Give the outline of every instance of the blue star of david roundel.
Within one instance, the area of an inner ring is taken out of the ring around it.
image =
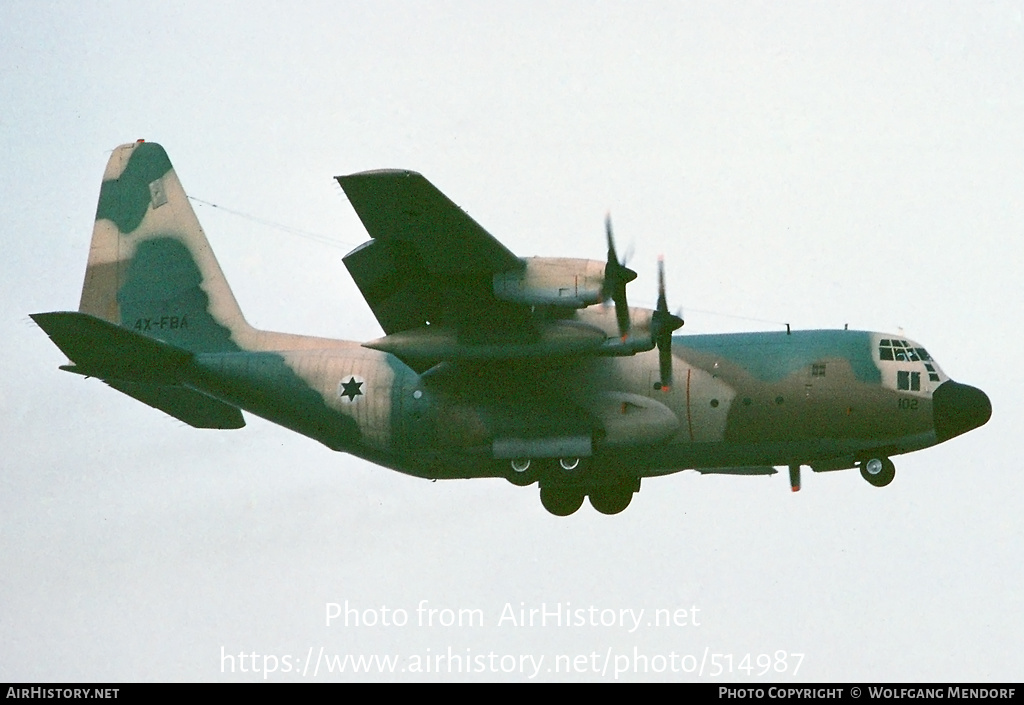
[[[338,394],[340,398],[350,403],[354,403],[357,398],[364,395],[364,380],[360,377],[351,375],[339,381],[338,390]]]

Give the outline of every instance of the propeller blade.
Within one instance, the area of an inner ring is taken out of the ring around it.
[[[606,216],[605,227],[606,225],[607,257],[608,265],[617,264],[619,263],[616,251],[614,241],[612,225],[610,217],[610,212]]]
[[[672,383],[672,373],[671,342],[666,345],[658,344],[660,383],[660,390],[666,392],[670,391]]]
[[[672,360],[671,355],[672,333],[684,325],[683,319],[679,316],[673,314],[668,311],[667,298],[665,290],[664,263],[663,257],[659,257],[658,270],[658,294],[657,307],[651,316],[651,331],[652,341],[659,349],[659,359],[660,387],[663,391],[668,391],[672,383]]]
[[[657,310],[662,311],[667,311],[667,302],[665,288],[664,265],[664,257],[659,255],[658,262],[658,291]]]
[[[615,246],[610,214],[606,218],[606,235],[608,251],[604,275],[603,290],[604,301],[612,300],[615,304],[617,323],[620,336],[625,338],[630,328],[629,312],[626,296],[626,285],[637,277],[637,273],[627,267],[624,262],[619,262]]]
[[[630,329],[631,325],[625,291],[625,287],[622,286],[613,298],[615,308],[618,330],[621,338],[625,339]]]

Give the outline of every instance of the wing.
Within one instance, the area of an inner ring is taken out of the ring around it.
[[[585,316],[581,310],[602,299],[605,264],[588,260],[540,258],[519,259],[420,174],[398,170],[381,170],[336,177],[372,239],[344,257],[346,266],[387,335],[363,345],[393,354],[420,373],[442,361],[498,361],[602,355],[627,355],[654,347],[649,338],[625,341],[617,332],[614,316],[590,308]]]
[[[487,329],[497,320],[522,324],[528,309],[498,300],[493,294],[493,275],[523,268],[521,261],[420,174],[399,170],[381,170],[336,177],[372,239],[347,255],[343,260],[385,332],[390,334],[429,325],[451,326],[465,333],[469,327]]]
[[[435,275],[458,276],[484,271],[490,274],[516,269],[521,266],[520,260],[421,175],[415,172],[400,170],[376,170],[337,178],[371,237],[377,240],[393,243],[403,242],[411,245],[421,259],[423,266]]]
[[[498,360],[565,356],[598,349],[607,338],[603,330],[571,320],[550,320],[536,314],[530,303],[499,298],[495,294],[495,277],[525,271],[525,264],[422,176],[410,171],[381,170],[336,177],[372,239],[346,255],[343,261],[387,336],[364,345],[394,354],[420,372],[444,360]]]

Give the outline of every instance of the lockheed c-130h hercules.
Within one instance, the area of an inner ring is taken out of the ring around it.
[[[381,170],[336,177],[372,239],[344,256],[344,263],[386,335],[366,344],[258,330],[246,323],[163,147],[140,140],[114,149],[104,174],[79,310],[31,316],[71,360],[63,369],[90,377],[197,428],[234,429],[244,426],[241,409],[313,438],[329,447],[414,476],[433,479],[503,477],[520,486],[538,484],[543,507],[555,515],[573,514],[587,497],[596,510],[610,515],[625,510],[644,478],[694,469],[702,473],[764,475],[788,465],[792,489],[799,489],[801,466],[823,471],[857,467],[870,484],[884,487],[894,478],[893,456],[935,445],[986,423],[992,409],[982,390],[950,380],[922,346],[899,335],[846,330],[787,331],[718,335],[676,335],[683,322],[667,304],[663,271],[660,267],[656,309],[629,308],[625,288],[637,275],[618,260],[608,223],[606,261],[516,256],[417,172]]]

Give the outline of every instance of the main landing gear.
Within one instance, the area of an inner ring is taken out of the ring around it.
[[[862,460],[860,463],[860,472],[863,478],[872,485],[876,487],[883,487],[891,483],[895,475],[895,466],[889,458],[885,457],[876,457]]]
[[[585,491],[578,486],[553,484],[540,487],[540,495],[541,503],[548,512],[557,516],[567,516],[572,514],[581,507],[585,498]]]
[[[579,457],[544,460],[524,458],[511,460],[505,475],[508,480],[518,486],[527,486],[539,480],[541,503],[547,511],[556,516],[568,516],[577,511],[588,496],[592,507],[602,514],[611,515],[624,511],[629,505],[633,495],[640,490],[640,479],[632,477],[597,478],[587,473],[587,464]]]
[[[532,461],[528,458],[517,458],[510,461],[510,470],[507,475],[507,479],[515,485],[523,487],[528,486],[538,480],[538,464]]]
[[[640,478],[630,478],[625,480],[621,480],[613,484],[602,485],[592,488],[589,494],[590,503],[598,512],[608,515],[613,515],[624,511],[630,503],[634,493],[639,491]]]
[[[606,515],[613,515],[624,511],[630,504],[633,494],[639,490],[639,478],[631,478],[608,484],[597,485],[587,488],[577,485],[555,483],[542,485],[540,489],[540,497],[542,504],[547,511],[557,516],[567,516],[578,510],[582,505],[585,497],[589,496],[591,505],[599,512]]]

